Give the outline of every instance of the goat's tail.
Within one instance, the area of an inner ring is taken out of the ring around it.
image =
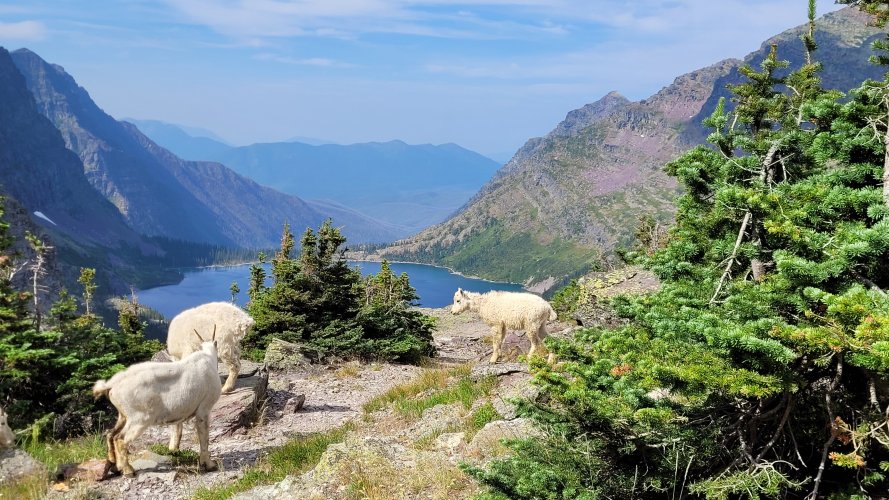
[[[93,387],[93,394],[96,400],[103,396],[107,396],[112,387],[108,381],[104,380],[98,380]]]
[[[549,321],[555,321],[558,317],[558,316],[555,310],[551,307],[550,310]]]

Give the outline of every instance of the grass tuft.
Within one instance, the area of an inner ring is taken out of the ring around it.
[[[287,476],[304,472],[315,465],[329,445],[343,440],[346,434],[351,428],[351,424],[347,424],[339,428],[326,432],[296,438],[265,456],[255,465],[245,470],[242,476],[232,483],[210,488],[203,488],[197,491],[193,498],[200,500],[221,500],[229,498],[235,494],[248,490],[256,486],[274,483],[282,480]]]
[[[364,412],[367,414],[384,408],[395,402],[406,400],[428,391],[434,391],[446,388],[451,378],[467,378],[472,368],[466,364],[451,368],[425,369],[417,379],[411,382],[397,386],[374,398],[363,406]]]
[[[171,464],[174,466],[198,466],[200,457],[198,452],[188,449],[181,449],[174,452],[171,452],[166,445],[157,443],[150,446],[149,450],[157,454],[171,457]]]

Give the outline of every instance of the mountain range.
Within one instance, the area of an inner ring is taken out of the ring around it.
[[[572,112],[545,137],[530,139],[460,211],[446,221],[378,251],[374,256],[438,264],[485,278],[521,282],[538,291],[544,291],[590,269],[609,266],[616,249],[631,244],[639,217],[647,214],[666,224],[672,219],[678,184],[663,171],[664,164],[689,148],[704,141],[707,133],[700,121],[712,113],[720,97],[730,97],[727,85],[743,81],[738,69],[745,63],[757,68],[773,44],[777,44],[779,58],[789,60],[791,68],[799,66],[805,54],[800,38],[805,26],[796,27],[764,42],[761,48],[741,60],[729,59],[676,78],[673,83],[645,100],[633,102],[615,92]],[[823,16],[816,22],[817,59],[825,64],[821,76],[825,87],[846,91],[866,78],[881,78],[883,70],[868,63],[872,41],[884,33],[867,25],[868,17],[850,7]]]
[[[367,216],[388,224],[399,232],[398,237],[403,237],[442,221],[459,209],[494,175],[500,164],[484,156],[454,144],[430,145],[410,145],[401,141],[377,142],[343,145],[317,142],[310,144],[298,140],[233,147],[206,137],[193,137],[184,130],[173,125],[155,121],[133,120],[134,124],[154,141],[183,158],[218,161],[263,185],[309,200],[321,200],[353,209]]]
[[[12,52],[12,59],[23,76],[40,112],[49,119],[61,134],[67,148],[77,154],[83,166],[83,173],[93,188],[114,205],[130,227],[140,234],[218,245],[256,248],[274,246],[279,240],[283,223],[288,221],[297,233],[308,227],[317,227],[325,218],[332,217],[352,242],[379,242],[391,239],[395,232],[385,225],[347,209],[326,204],[314,204],[261,185],[216,162],[183,160],[153,142],[133,125],[115,120],[98,107],[83,88],[59,66],[48,63],[26,48]]]

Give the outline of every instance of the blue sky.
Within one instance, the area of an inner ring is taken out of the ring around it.
[[[398,139],[411,143],[457,143],[486,154],[507,157],[531,137],[547,134],[568,112],[615,90],[632,99],[644,99],[672,81],[676,76],[728,57],[743,57],[768,37],[804,22],[806,0],[473,0],[5,0],[0,7],[0,44],[11,50],[25,46],[71,73],[105,111],[116,117],[155,119],[206,128],[237,144],[282,140],[295,136],[316,137],[343,143]],[[818,1],[819,15],[838,8],[832,1]]]

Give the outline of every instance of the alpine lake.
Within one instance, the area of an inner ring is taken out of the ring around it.
[[[184,279],[178,284],[157,287],[138,291],[137,295],[139,302],[163,314],[168,320],[184,310],[207,302],[231,300],[230,286],[235,281],[240,289],[235,301],[242,306],[246,304],[249,285],[250,264],[227,267],[211,267],[192,269],[185,272]],[[430,265],[407,263],[390,263],[390,267],[395,274],[407,273],[411,283],[420,297],[416,304],[423,307],[438,308],[447,306],[452,303],[454,292],[459,288],[470,291],[483,293],[491,290],[522,291],[522,284],[495,282],[455,274],[448,269]],[[381,263],[365,261],[349,261],[349,265],[358,268],[363,276],[379,272]]]

